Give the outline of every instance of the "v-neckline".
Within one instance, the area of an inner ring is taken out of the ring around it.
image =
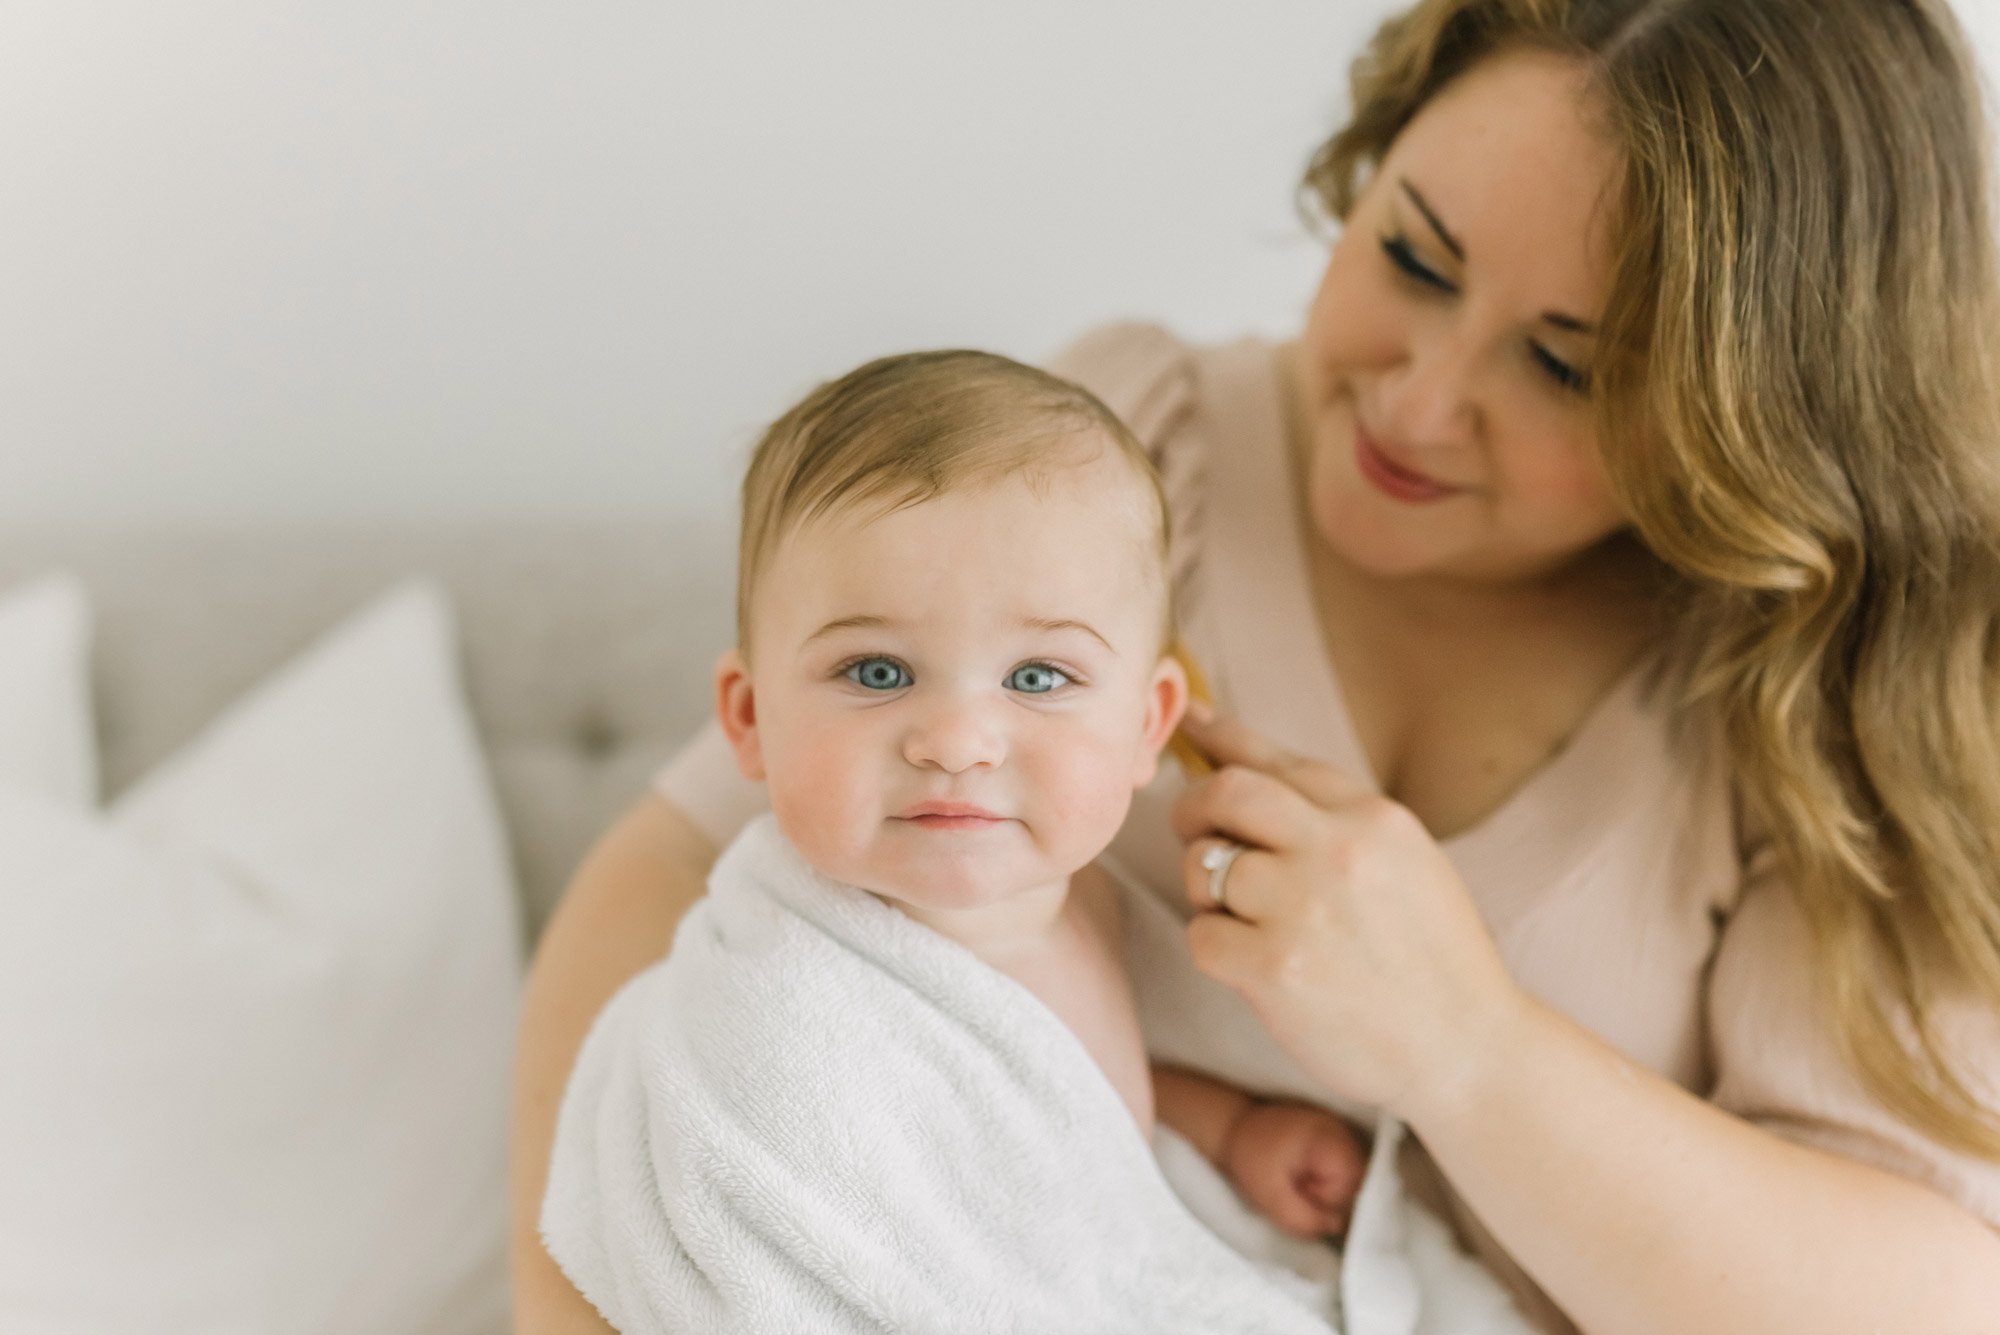
[[[1354,725],[1343,685],[1329,655],[1312,594],[1306,521],[1295,498],[1286,436],[1284,386],[1276,345],[1254,338],[1214,350],[1206,357],[1199,410],[1213,419],[1204,433],[1210,441],[1236,448],[1206,460],[1208,513],[1202,518],[1203,562],[1214,566],[1210,588],[1228,593],[1209,600],[1213,671],[1225,705],[1278,742],[1338,765],[1378,793],[1384,789]],[[1596,700],[1555,752],[1473,822],[1437,840],[1454,857],[1533,839],[1533,812],[1564,808],[1602,782],[1603,767],[1586,759],[1619,736],[1616,723],[1641,707],[1649,663],[1642,655]]]

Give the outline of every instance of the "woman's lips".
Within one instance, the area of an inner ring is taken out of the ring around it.
[[[1379,448],[1365,430],[1356,425],[1356,459],[1359,470],[1369,482],[1394,499],[1410,503],[1432,502],[1457,494],[1460,489],[1445,484],[1392,462]]]

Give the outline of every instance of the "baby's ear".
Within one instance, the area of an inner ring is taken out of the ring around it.
[[[1147,688],[1147,710],[1134,778],[1134,788],[1149,784],[1157,773],[1159,756],[1181,721],[1189,702],[1189,683],[1185,669],[1175,656],[1170,654],[1162,657],[1154,669]]]
[[[735,755],[740,773],[747,779],[760,782],[766,777],[758,734],[754,694],[748,665],[740,651],[733,647],[722,655],[715,668],[716,707],[718,719]]]

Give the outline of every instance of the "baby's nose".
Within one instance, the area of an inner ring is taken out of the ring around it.
[[[904,739],[904,758],[914,766],[938,768],[952,774],[982,766],[997,766],[1007,753],[1004,732],[988,703],[965,698],[937,702],[910,728]]]

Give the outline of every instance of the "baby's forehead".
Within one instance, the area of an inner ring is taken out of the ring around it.
[[[951,609],[955,599],[977,597],[984,605],[958,608],[968,619],[984,613],[1061,619],[1063,608],[1092,608],[1101,616],[1109,606],[1164,599],[1164,569],[1159,516],[1146,479],[1119,464],[1090,463],[1058,470],[1027,470],[925,497],[884,497],[850,501],[797,525],[781,539],[760,595],[790,584],[795,595],[811,590],[815,602],[860,603]]]
[[[1110,550],[1132,549],[1142,562],[1164,562],[1164,518],[1155,487],[1126,460],[1109,451],[1082,461],[1054,465],[1035,463],[926,492],[912,488],[871,496],[849,498],[795,524],[785,538],[801,545],[846,547],[893,546],[902,541],[929,544],[943,553],[988,542],[1057,542],[1098,549],[1102,538],[1124,539]]]
[[[1163,549],[1165,516],[1159,490],[1146,467],[1094,432],[1064,441],[1049,450],[1021,456],[995,468],[933,484],[912,482],[871,493],[858,492],[791,526],[856,531],[872,527],[902,512],[929,506],[943,507],[964,516],[1003,512],[1022,520],[1059,523],[1083,512],[1098,524],[1128,523]]]

